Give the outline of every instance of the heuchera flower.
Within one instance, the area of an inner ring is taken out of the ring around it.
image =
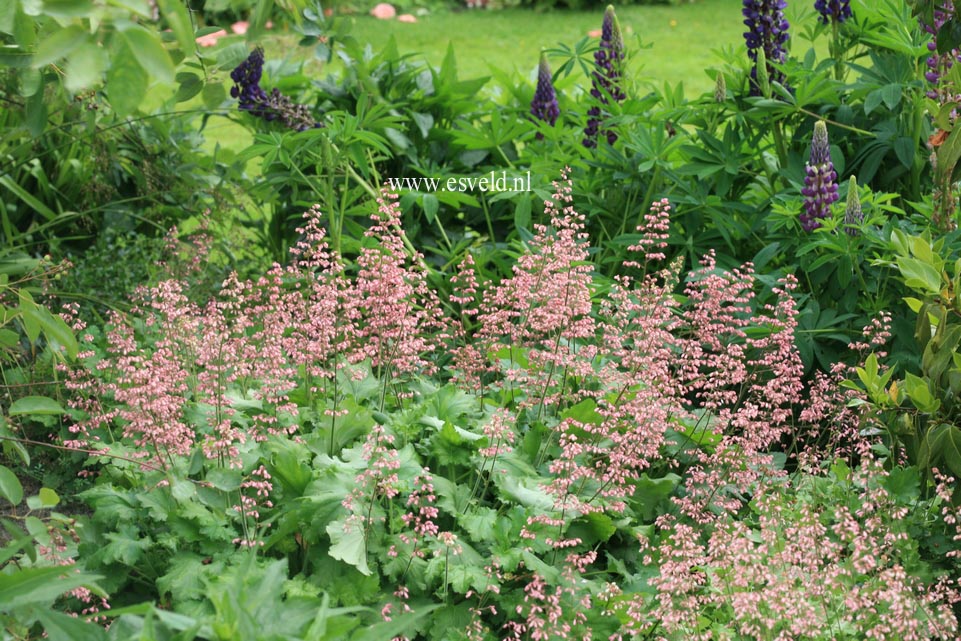
[[[821,226],[820,220],[831,216],[830,208],[831,204],[838,200],[838,187],[836,183],[837,175],[830,157],[829,142],[826,124],[822,121],[817,121],[815,125],[811,146],[810,159],[806,166],[805,187],[801,190],[805,198],[804,207],[805,211],[800,216],[801,223],[805,231],[812,231]]]
[[[559,115],[559,108],[554,88],[552,82],[552,74],[545,54],[542,53],[539,64],[537,85],[531,105],[530,113],[535,118],[554,126]],[[542,139],[544,135],[538,132],[537,139]]]
[[[742,13],[744,17],[744,23],[749,29],[744,35],[748,50],[748,55],[754,64],[751,74],[751,95],[760,95],[760,87],[758,81],[758,51],[763,50],[769,79],[785,85],[785,77],[783,73],[772,67],[770,63],[783,63],[787,55],[784,46],[788,39],[789,24],[783,12],[787,5],[786,0],[744,0]]]
[[[822,23],[829,24],[833,22],[838,23],[842,23],[853,15],[850,6],[850,0],[816,0],[814,6],[816,10],[820,14],[819,18]]]
[[[604,133],[609,143],[613,144],[617,139],[617,134],[611,130],[601,131],[601,105],[609,104],[609,99],[619,103],[627,97],[620,86],[620,81],[625,53],[623,40],[618,20],[612,5],[608,5],[604,17],[600,45],[595,54],[595,68],[593,75],[591,94],[598,103],[588,111],[588,121],[585,131],[584,146],[590,148],[596,147],[598,134]]]
[[[961,100],[961,96],[954,92],[950,86],[945,86],[941,81],[956,61],[961,61],[961,51],[954,49],[943,54],[937,54],[937,36],[942,26],[954,16],[954,7],[952,2],[944,2],[940,7],[935,9],[933,15],[934,24],[921,23],[922,28],[933,38],[926,44],[930,54],[926,62],[929,69],[924,76],[933,87],[926,94],[931,99],[938,100],[941,104]]]
[[[263,49],[258,47],[239,65],[231,73],[231,78],[235,84],[230,90],[231,96],[239,100],[239,108],[267,121],[278,120],[288,128],[300,131],[323,126],[323,124],[315,121],[306,105],[293,103],[289,97],[282,95],[276,87],[269,94],[261,88],[260,83],[262,76],[264,60]]]

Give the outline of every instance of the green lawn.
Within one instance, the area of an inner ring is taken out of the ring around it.
[[[454,48],[462,77],[487,75],[489,65],[506,70],[515,68],[525,76],[534,71],[541,49],[562,43],[572,46],[590,31],[601,28],[602,11],[557,11],[538,13],[528,9],[509,9],[493,11],[476,10],[437,13],[422,17],[414,24],[378,20],[368,16],[355,16],[354,34],[359,40],[371,42],[375,48],[393,35],[402,53],[421,52],[432,63],[440,63],[449,42]],[[743,46],[741,0],[698,0],[675,6],[620,6],[617,11],[632,58],[632,66],[638,79],[655,79],[658,83],[683,81],[688,95],[710,90],[714,83],[704,70],[718,65],[718,58],[712,51],[728,46]],[[652,47],[640,50],[639,43]]]

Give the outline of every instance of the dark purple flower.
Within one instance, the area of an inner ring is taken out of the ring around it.
[[[789,24],[783,14],[787,4],[786,0],[744,0],[742,14],[748,30],[744,35],[748,50],[749,57],[754,64],[751,74],[751,95],[761,95],[757,73],[758,51],[763,50],[768,78],[785,86],[785,75],[773,67],[770,63],[783,63],[786,58],[785,44],[789,37]]]
[[[810,159],[806,166],[805,187],[801,190],[804,197],[804,212],[799,216],[803,229],[809,232],[821,226],[820,220],[831,217],[830,205],[839,199],[836,173],[831,159],[827,128],[823,121],[817,121],[815,125],[811,146]]]
[[[542,53],[539,64],[537,85],[531,105],[530,112],[533,117],[554,126],[560,113],[555,91],[552,81],[552,74],[545,54]],[[538,132],[536,137],[541,140],[544,135]]]
[[[609,143],[613,144],[617,139],[617,133],[602,128],[602,105],[608,105],[610,100],[617,102],[623,101],[626,97],[620,83],[625,52],[623,40],[618,20],[613,5],[608,5],[604,15],[600,45],[595,54],[595,69],[592,75],[592,85],[591,94],[597,103],[588,112],[588,121],[585,131],[584,146],[590,148],[596,147],[598,134],[604,133]]]
[[[816,0],[814,7],[818,12],[820,21],[825,24],[836,23],[842,23],[853,15],[850,6],[850,0]]]
[[[240,109],[268,121],[278,120],[288,128],[300,131],[323,126],[323,124],[315,121],[308,106],[294,103],[289,97],[283,95],[275,87],[269,94],[260,87],[264,61],[263,49],[258,47],[239,65],[230,74],[234,84],[230,91],[231,96],[238,99]]]
[[[937,100],[940,104],[961,101],[961,95],[952,87],[941,82],[944,77],[956,61],[961,61],[961,51],[954,49],[943,54],[937,54],[937,36],[942,26],[954,16],[954,7],[952,2],[945,2],[933,11],[934,24],[921,23],[922,28],[933,37],[927,44],[930,54],[926,62],[929,70],[925,73],[926,80],[934,86],[927,91],[927,96],[932,99]]]

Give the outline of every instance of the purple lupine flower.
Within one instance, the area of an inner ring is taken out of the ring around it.
[[[533,117],[554,126],[560,113],[555,91],[552,81],[552,74],[547,59],[546,54],[542,53],[539,61],[537,87],[531,105],[530,112]],[[537,132],[537,139],[542,139],[544,134]]]
[[[851,176],[848,187],[848,194],[846,204],[844,220],[845,231],[849,235],[854,236],[858,235],[864,217],[855,176]]]
[[[284,126],[297,131],[303,131],[311,128],[322,127],[322,123],[315,121],[308,106],[294,103],[275,88],[268,94],[260,86],[263,70],[264,58],[263,49],[258,47],[239,65],[231,73],[231,79],[235,82],[230,91],[231,96],[238,99],[240,109],[268,121],[279,120]]]
[[[836,173],[830,155],[828,133],[824,121],[817,121],[815,125],[811,146],[810,159],[806,166],[805,186],[801,192],[805,196],[804,211],[799,217],[804,230],[809,232],[821,226],[820,220],[831,217],[830,205],[839,199]]]
[[[770,80],[785,85],[785,75],[773,67],[771,63],[782,63],[786,58],[785,44],[789,37],[789,24],[783,14],[787,4],[786,0],[743,0],[743,9],[744,23],[749,29],[744,35],[748,50],[748,55],[754,64],[751,74],[751,95],[761,95],[758,79],[758,51],[763,50],[767,73]]]
[[[819,19],[823,24],[838,23],[842,23],[846,20],[852,17],[852,11],[850,5],[850,0],[816,0],[814,7],[819,14]]]
[[[940,7],[935,9],[933,13],[934,24],[921,23],[922,28],[933,37],[927,44],[930,54],[926,61],[928,69],[924,76],[933,87],[927,91],[927,96],[932,99],[937,100],[940,104],[961,101],[961,95],[950,87],[941,82],[956,61],[961,61],[961,51],[954,49],[943,54],[937,53],[937,36],[942,26],[954,16],[954,6],[952,2],[943,2]]]
[[[620,85],[620,81],[625,51],[619,23],[613,5],[608,5],[604,15],[600,45],[595,54],[595,69],[592,75],[592,84],[591,95],[597,102],[588,112],[588,121],[585,131],[584,146],[590,148],[596,147],[598,134],[605,133],[609,144],[614,144],[618,137],[614,131],[602,129],[602,105],[608,105],[610,100],[617,102],[623,101],[626,96]]]

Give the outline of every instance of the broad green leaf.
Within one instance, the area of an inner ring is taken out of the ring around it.
[[[43,0],[43,10],[45,14],[57,18],[87,18],[92,12],[93,8],[93,4],[92,0]]]
[[[332,544],[328,551],[331,557],[342,561],[357,568],[363,575],[370,576],[372,572],[367,563],[367,557],[365,539],[363,531],[355,527],[353,531],[344,532],[344,522],[340,520],[327,524],[326,531],[331,539]]]
[[[18,6],[18,2],[14,1],[0,3],[0,33],[5,33],[9,35],[14,35],[14,29]]]
[[[142,27],[137,26],[126,29],[122,34],[140,65],[152,76],[161,82],[166,83],[172,82],[174,77],[174,65],[168,53],[156,35]]]
[[[8,412],[10,416],[39,415],[62,415],[65,411],[57,401],[51,398],[43,396],[27,396],[16,400],[12,403]]]
[[[95,44],[85,42],[80,45],[67,57],[64,84],[65,88],[72,93],[76,93],[100,83],[103,78],[103,74],[107,66],[107,53]]]
[[[157,4],[163,16],[166,20],[175,36],[184,54],[189,56],[196,48],[194,37],[194,32],[190,17],[183,0],[158,0]]]
[[[43,67],[66,57],[82,44],[88,40],[88,33],[78,25],[72,25],[56,32],[43,40],[33,57],[32,61],[35,68]]]
[[[108,4],[122,8],[124,8],[145,18],[151,18],[151,11],[148,0],[107,0]]]
[[[39,491],[38,494],[41,504],[45,508],[52,508],[59,504],[60,498],[54,490],[43,486]]]
[[[0,574],[0,612],[10,612],[22,606],[34,604],[39,605],[50,604],[59,596],[78,587],[91,585],[101,578],[100,576],[75,571],[75,568],[65,567],[29,567],[17,570],[10,574]]]
[[[107,74],[105,90],[110,103],[117,115],[122,117],[134,113],[141,103],[147,92],[148,84],[146,73],[132,53],[131,48],[127,43],[119,43],[112,57],[112,64]]]
[[[207,472],[205,479],[208,482],[216,489],[226,492],[232,492],[238,490],[243,480],[241,471],[236,469],[228,468],[213,468]]]
[[[10,469],[5,466],[0,465],[0,496],[2,496],[14,505],[19,505],[23,498],[23,488],[18,478]]]
[[[196,74],[188,72],[181,72],[176,75],[176,80],[179,84],[176,96],[176,102],[184,102],[194,97],[202,91],[203,87],[203,82],[200,77]]]
[[[73,359],[77,355],[79,348],[75,334],[62,318],[58,315],[54,315],[45,307],[37,306],[37,317],[44,334],[49,342],[58,344],[63,347],[67,356]]]
[[[903,277],[907,286],[916,289],[923,290],[932,295],[939,295],[941,287],[941,274],[931,265],[920,260],[902,256],[897,258],[897,263]]]
[[[46,633],[46,637],[52,641],[102,641],[107,638],[105,630],[97,624],[88,622],[80,618],[71,616],[52,610],[38,610],[37,616]]]
[[[202,97],[205,107],[212,110],[220,107],[227,98],[227,93],[223,84],[212,82],[205,85],[202,92]]]

